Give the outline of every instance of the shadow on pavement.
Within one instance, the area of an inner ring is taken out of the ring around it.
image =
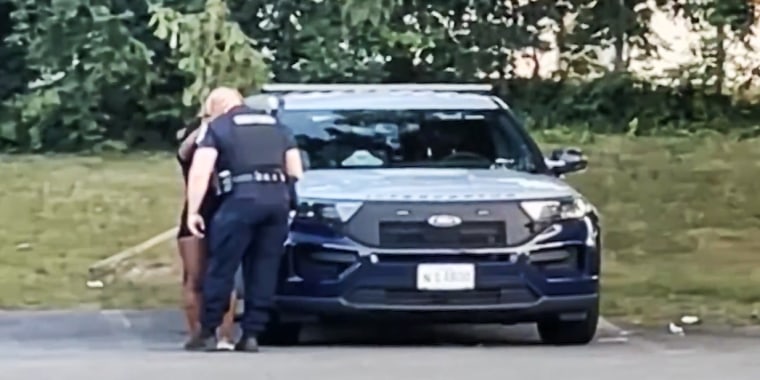
[[[178,310],[151,310],[147,311],[60,311],[38,312],[0,312],[0,346],[25,346],[29,344],[42,348],[57,349],[61,347],[86,349],[109,348],[161,350],[178,348],[185,338],[183,317]],[[539,344],[534,325],[503,326],[499,325],[433,325],[334,326],[307,326],[301,334],[301,346],[368,346],[522,346]]]
[[[455,346],[535,345],[539,343],[534,327],[529,325],[512,326],[492,325],[408,325],[388,326],[362,325],[340,326],[332,325],[328,326],[308,326],[301,334],[301,345],[308,346]]]

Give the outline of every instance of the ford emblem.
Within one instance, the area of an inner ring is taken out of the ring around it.
[[[461,218],[453,215],[432,215],[427,221],[431,226],[444,228],[453,227],[461,224],[462,222]]]

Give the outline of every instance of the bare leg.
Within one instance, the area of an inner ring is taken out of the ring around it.
[[[221,325],[219,329],[219,333],[221,338],[226,340],[230,342],[234,342],[234,331],[235,315],[237,303],[237,297],[234,289],[230,300],[230,306],[227,312],[224,317]]]
[[[179,252],[182,259],[183,267],[183,282],[182,286],[185,314],[189,333],[193,335],[198,333],[200,328],[199,320],[201,303],[201,285],[203,273],[203,269],[205,265],[205,253],[199,239],[191,236],[178,239]]]

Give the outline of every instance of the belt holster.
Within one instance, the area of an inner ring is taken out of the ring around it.
[[[234,185],[231,173],[229,170],[224,170],[217,173],[216,179],[216,183],[217,195],[221,195],[231,193],[233,190]]]

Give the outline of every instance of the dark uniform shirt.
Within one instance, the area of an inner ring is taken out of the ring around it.
[[[259,114],[245,106],[238,106],[215,119],[203,130],[199,134],[197,141],[198,147],[206,147],[215,148],[218,152],[216,163],[216,171],[229,170],[233,176],[266,169],[285,171],[285,160],[284,153],[288,150],[297,147],[295,140],[289,130],[276,122],[269,122],[271,116]],[[268,198],[273,201],[280,201],[283,193],[288,200],[287,185],[278,186],[270,184],[236,184],[233,197],[241,197]]]

